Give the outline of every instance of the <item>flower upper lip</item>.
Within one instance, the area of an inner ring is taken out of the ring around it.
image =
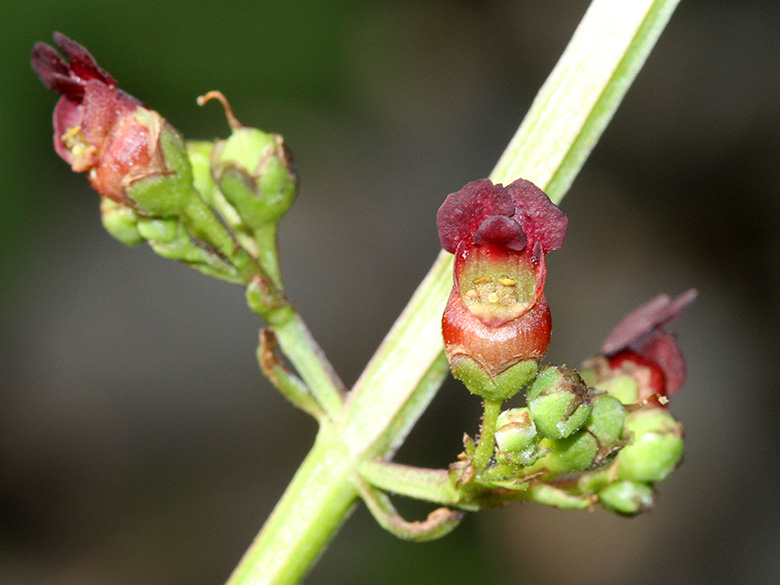
[[[438,212],[437,223],[442,247],[453,254],[463,241],[468,245],[488,243],[502,246],[518,252],[524,250],[528,244],[533,251],[536,243],[540,243],[544,254],[563,245],[568,222],[566,214],[551,202],[547,196],[530,181],[519,179],[508,185],[494,184],[488,179],[482,179],[468,184],[458,192],[450,194]]]
[[[61,33],[55,31],[54,36],[55,43],[69,59],[70,63],[66,63],[57,51],[49,45],[41,42],[34,44],[31,62],[32,67],[46,87],[74,101],[80,102],[84,96],[86,82],[94,79],[112,88],[117,86],[116,80],[107,72],[99,67],[93,56],[82,46]]]

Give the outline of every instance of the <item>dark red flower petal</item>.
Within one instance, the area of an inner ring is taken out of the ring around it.
[[[437,224],[442,245],[445,250],[454,253],[460,243],[474,244],[487,243],[499,244],[504,241],[509,248],[520,251],[524,247],[520,233],[524,233],[526,242],[532,244],[540,243],[544,254],[563,245],[567,224],[567,217],[539,188],[529,181],[520,179],[505,187],[499,183],[495,185],[487,178],[467,184],[459,191],[448,196],[437,215]]]
[[[526,246],[527,242],[527,238],[521,226],[512,218],[502,215],[493,215],[484,220],[473,236],[473,242],[476,244],[491,244],[501,246],[517,252],[522,251]]]
[[[686,363],[678,344],[673,335],[659,330],[647,335],[639,342],[633,346],[634,351],[650,362],[657,364],[663,373],[666,382],[665,395],[672,396],[684,383],[686,376]]]
[[[59,32],[54,32],[54,38],[55,44],[63,51],[70,61],[70,69],[72,74],[84,80],[96,79],[110,86],[116,86],[117,82],[110,74],[98,66],[96,61],[86,48]]]
[[[613,329],[602,344],[601,353],[609,355],[629,346],[635,342],[639,341],[654,330],[659,329],[676,319],[694,302],[698,293],[695,289],[691,289],[673,299],[663,293],[626,315]]]
[[[449,252],[454,253],[460,243],[465,240],[469,244],[473,243],[473,237],[485,219],[495,215],[503,215],[509,217],[514,214],[514,206],[510,198],[501,185],[495,185],[488,179],[483,179],[466,184],[460,191],[450,194],[440,208],[437,215],[437,223],[442,247]]]
[[[545,193],[530,181],[519,179],[507,186],[506,190],[510,195],[514,203],[515,211],[514,217],[520,224],[529,242],[540,243],[545,254],[551,250],[559,248],[563,245],[568,224],[568,219],[565,213],[552,203]]]

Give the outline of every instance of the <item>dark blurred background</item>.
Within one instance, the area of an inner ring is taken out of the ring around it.
[[[281,244],[288,288],[338,370],[352,383],[438,252],[434,213],[446,194],[489,173],[586,9],[587,1],[224,1],[205,4],[168,0],[117,2],[32,0],[5,5],[1,22],[0,167],[0,254],[0,583],[47,585],[222,584],[260,527],[313,440],[316,426],[279,396],[260,376],[253,358],[259,321],[246,309],[240,288],[216,281],[141,249],[125,249],[101,230],[97,195],[51,149],[50,115],[57,98],[42,87],[27,65],[32,44],[60,30],[89,48],[125,89],[159,111],[190,138],[213,138],[228,133],[221,107],[196,107],[195,97],[215,88],[224,91],[242,122],[285,135],[303,177],[300,198],[282,225]],[[630,521],[604,512],[564,512],[528,504],[472,514],[452,536],[427,545],[408,544],[386,534],[359,507],[308,579],[307,583],[511,584],[777,583],[780,579],[780,543],[777,357],[780,190],[780,4],[772,0],[685,0],[563,204],[571,219],[567,245],[551,256],[547,293],[556,327],[548,360],[575,364],[594,351],[617,318],[657,293],[700,288],[700,301],[675,327],[689,362],[689,382],[671,406],[687,430],[686,463],[661,487],[658,509]],[[476,431],[480,403],[457,384],[447,383],[396,458],[401,461],[443,467],[457,455],[462,433]],[[422,516],[428,508],[409,506],[404,510]]]

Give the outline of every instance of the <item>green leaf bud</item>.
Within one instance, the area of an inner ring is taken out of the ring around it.
[[[570,436],[585,425],[592,411],[589,389],[580,376],[571,368],[547,366],[538,376],[527,392],[526,397],[534,422],[540,433],[549,438],[560,439]]]
[[[683,452],[682,426],[664,408],[650,407],[631,414],[626,418],[626,431],[630,432],[631,442],[617,454],[618,478],[642,482],[653,482],[665,480],[680,463]]]
[[[464,355],[458,355],[451,361],[451,369],[454,377],[462,381],[470,392],[487,400],[500,401],[509,399],[516,394],[533,379],[537,371],[537,361],[530,359],[517,363],[495,376],[491,376],[480,364]]]
[[[640,483],[624,480],[620,480],[612,483],[601,490],[598,494],[599,502],[606,508],[620,514],[632,516],[644,512],[651,508],[654,502],[654,493],[651,486],[645,483]]]
[[[597,438],[603,449],[615,444],[621,439],[627,414],[627,410],[620,400],[607,394],[599,394],[592,399],[593,409],[587,425],[587,430]]]
[[[535,448],[539,438],[528,407],[510,409],[502,412],[497,419],[495,438],[500,454],[504,454],[524,465],[528,465],[535,460],[536,449]]]
[[[144,238],[140,233],[138,227],[139,215],[132,209],[105,197],[101,199],[100,207],[102,223],[104,227],[115,239],[128,246],[133,247],[143,242]]]

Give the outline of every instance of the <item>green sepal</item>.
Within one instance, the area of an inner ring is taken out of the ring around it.
[[[654,493],[652,487],[645,483],[636,482],[624,480],[619,480],[608,485],[598,493],[599,503],[604,507],[619,514],[630,516],[636,515],[645,511],[652,507],[654,500]]]
[[[641,482],[653,482],[665,480],[676,468],[682,459],[683,449],[682,426],[663,408],[649,407],[631,414],[626,418],[626,431],[631,435],[631,443],[622,448],[616,458],[619,478]]]
[[[590,416],[592,409],[588,388],[578,374],[569,368],[547,366],[537,377],[526,393],[526,399],[538,431],[547,438],[560,439],[570,436],[584,426]]]
[[[165,172],[149,176],[134,182],[127,188],[127,196],[146,217],[169,217],[182,215],[191,199],[199,196],[193,186],[193,175],[184,141],[175,130],[166,124],[159,133],[160,146],[165,162]],[[145,114],[146,110],[140,107],[135,117],[142,118]],[[145,123],[144,119],[139,119],[140,123]]]
[[[109,234],[126,246],[133,247],[143,242],[144,238],[140,233],[138,227],[139,215],[132,209],[105,197],[103,197],[100,204],[101,216],[101,220],[104,227]]]
[[[451,369],[454,377],[462,381],[471,393],[480,396],[486,400],[497,401],[508,400],[534,379],[538,368],[537,362],[531,359],[520,362],[494,377],[490,377],[477,362],[460,354],[451,361]]]

